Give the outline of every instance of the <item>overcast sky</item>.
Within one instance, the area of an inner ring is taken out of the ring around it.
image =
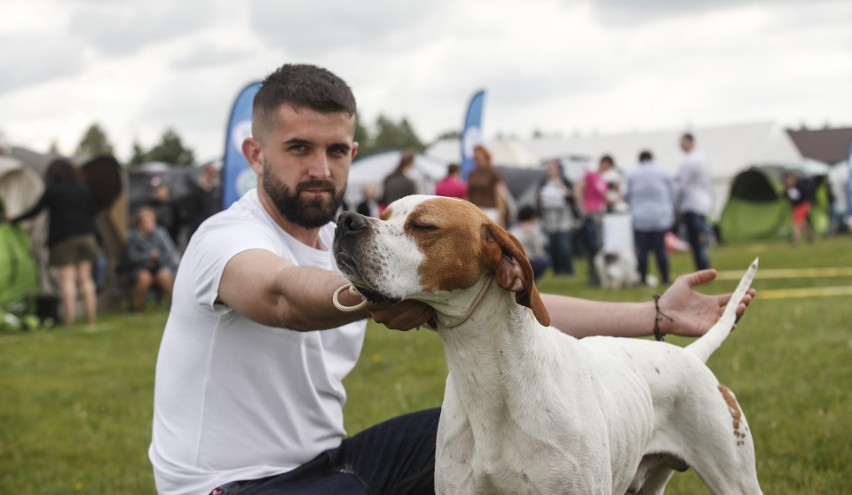
[[[486,138],[502,133],[528,137],[534,130],[565,135],[675,129],[769,120],[784,126],[852,126],[852,2],[845,0],[430,0],[426,1],[154,0],[3,0],[0,27],[0,127],[4,141],[44,151],[56,140],[62,152],[72,153],[88,125],[99,122],[115,147],[118,159],[128,159],[134,138],[147,148],[157,143],[165,128],[174,128],[201,161],[222,154],[226,120],[237,92],[247,83],[258,80],[285,62],[305,62],[325,66],[345,79],[354,90],[363,122],[371,124],[380,112],[396,120],[405,116],[425,142],[447,130],[459,130],[469,96],[478,88],[487,89],[483,126]]]

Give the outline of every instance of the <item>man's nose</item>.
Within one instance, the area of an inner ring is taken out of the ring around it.
[[[311,177],[318,178],[329,178],[331,169],[328,158],[325,154],[317,154],[319,155],[311,160],[308,172]]]

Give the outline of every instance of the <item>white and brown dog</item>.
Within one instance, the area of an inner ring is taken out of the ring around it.
[[[753,443],[746,419],[732,392],[718,381],[704,363],[729,333],[735,321],[736,308],[747,291],[757,268],[752,264],[719,321],[709,332],[685,348],[643,339],[591,337],[578,340],[549,326],[550,318],[533,283],[532,272],[519,242],[467,201],[427,196],[410,196],[392,203],[379,220],[345,212],[339,219],[333,249],[338,266],[361,292],[373,300],[419,299],[434,307],[449,369],[438,433],[436,460],[436,492],[443,494],[561,493],[590,494],[661,493],[673,472],[692,467],[715,494],[761,494],[756,475]],[[517,277],[512,260],[518,261],[524,272],[522,293],[507,292]]]

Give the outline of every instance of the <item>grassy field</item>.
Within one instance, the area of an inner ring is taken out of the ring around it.
[[[737,278],[755,256],[760,256],[760,270],[754,285],[760,293],[736,331],[709,361],[720,380],[734,390],[747,416],[755,438],[759,476],[765,494],[852,494],[852,407],[850,389],[852,378],[852,237],[793,247],[783,242],[717,247],[710,253],[715,267],[732,278],[710,283],[703,291],[713,293],[732,290]],[[27,333],[0,332],[0,488],[3,493],[50,494],[154,494],[151,471],[146,452],[150,437],[154,363],[166,314],[154,308],[146,313],[102,315],[100,323]],[[446,368],[438,336],[429,331],[392,332],[371,323],[361,361],[346,382],[350,396],[346,409],[347,429],[352,433],[394,415],[441,404]],[[584,264],[576,277],[544,277],[541,290],[604,300],[649,300],[652,289],[609,291],[585,287]],[[709,493],[692,472],[674,476],[668,494]],[[672,258],[675,274],[691,271],[691,260],[679,253]],[[682,346],[687,341],[671,337],[671,341]],[[789,273],[779,269],[813,269]],[[814,290],[836,294],[816,296]]]

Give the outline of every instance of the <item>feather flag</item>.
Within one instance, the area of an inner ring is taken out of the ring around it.
[[[465,118],[463,132],[461,138],[461,153],[462,159],[460,168],[462,176],[465,180],[475,165],[473,159],[473,150],[475,146],[482,143],[482,138],[481,125],[485,94],[485,90],[479,90],[473,96],[470,101]]]
[[[256,186],[256,174],[249,166],[242,152],[242,144],[245,138],[251,136],[251,123],[253,99],[260,87],[261,82],[253,82],[242,89],[233,104],[226,132],[224,157],[222,167],[222,203],[223,210],[237,200],[246,192]]]

